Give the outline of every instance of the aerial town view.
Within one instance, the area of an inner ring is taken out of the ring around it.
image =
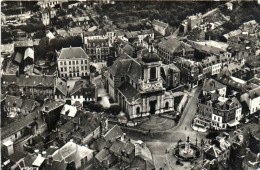
[[[87,1],[52,0],[32,1],[1,1],[1,166],[1,170],[260,170],[260,0],[247,2],[243,1],[116,1],[107,0]]]

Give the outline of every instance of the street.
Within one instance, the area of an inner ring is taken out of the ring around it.
[[[166,149],[168,150],[173,147],[177,144],[178,140],[186,141],[187,136],[189,136],[192,143],[195,143],[196,136],[196,132],[190,126],[193,119],[195,115],[195,113],[197,109],[197,105],[198,97],[200,93],[201,89],[201,87],[196,87],[198,88],[193,89],[191,93],[191,97],[188,102],[182,114],[182,116],[178,124],[172,128],[168,130],[152,133],[153,134],[152,138],[149,134],[149,136],[141,135],[137,132],[131,131],[127,131],[127,133],[131,138],[135,139],[139,139],[143,140],[150,149],[152,153],[156,169],[164,168],[165,169],[174,169],[173,166],[178,170],[184,168],[185,170],[185,166],[183,167],[176,166],[174,161],[170,161],[169,157],[173,157],[174,156],[170,153],[167,158],[165,153]],[[198,143],[200,143],[201,138],[206,135],[198,133],[197,137],[198,139]]]

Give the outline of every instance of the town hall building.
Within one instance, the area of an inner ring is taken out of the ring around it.
[[[172,92],[168,92],[163,85],[163,79],[161,75],[162,64],[157,54],[153,52],[153,47],[149,45],[149,49],[143,50],[141,56],[135,59],[126,54],[121,55],[108,69],[105,73],[105,85],[109,94],[114,101],[119,103],[123,111],[127,113],[130,119],[139,117],[148,116],[152,114],[158,114],[174,110],[174,98]]]

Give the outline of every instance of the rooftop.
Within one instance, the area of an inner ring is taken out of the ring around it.
[[[162,27],[166,29],[168,26],[168,24],[158,20],[154,20],[153,19],[152,24],[155,25]]]
[[[226,87],[226,86],[213,79],[207,79],[209,80],[205,80],[203,86],[203,91],[211,91],[219,89]]]
[[[68,48],[62,48],[61,52],[59,56],[59,59],[75,59],[79,58],[78,59],[82,58],[83,59],[87,59],[88,57],[88,56],[85,52],[81,47],[70,47]]]
[[[49,75],[31,75],[29,76],[25,75],[21,75],[17,76],[13,74],[4,74],[6,75],[2,75],[2,86],[7,86],[11,84],[14,84],[18,86],[33,86],[31,87],[37,86],[54,87],[55,80],[55,76]]]

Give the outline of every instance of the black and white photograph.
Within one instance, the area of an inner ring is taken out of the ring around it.
[[[1,62],[0,66],[1,96],[1,144],[0,169],[5,170],[260,170],[260,0],[186,0],[182,1],[148,0],[123,1],[113,0],[82,0],[78,1],[64,0],[18,1],[1,0]]]

